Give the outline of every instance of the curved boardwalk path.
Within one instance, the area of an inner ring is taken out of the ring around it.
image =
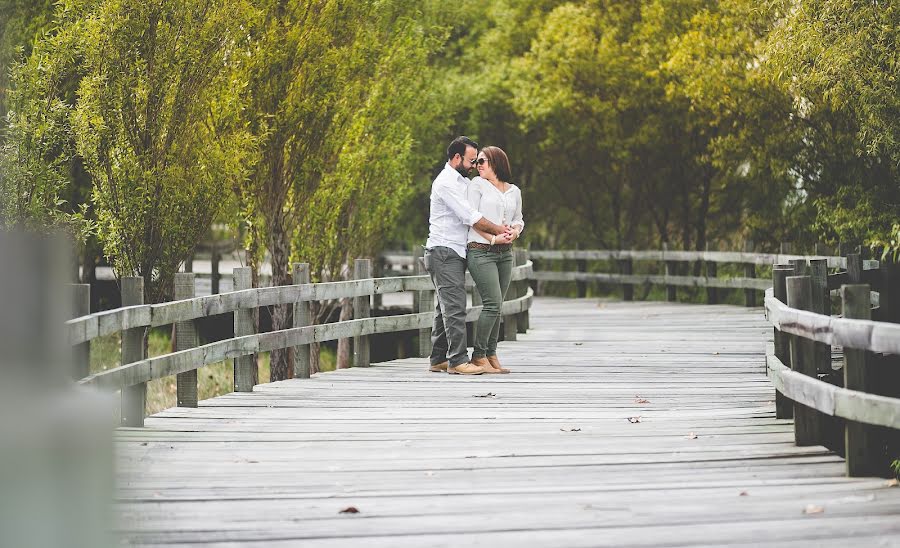
[[[540,298],[532,309],[531,330],[513,343],[501,343],[500,355],[514,374],[465,377],[426,373],[424,359],[411,359],[260,386],[251,394],[233,394],[202,402],[200,409],[173,409],[149,418],[144,429],[118,431],[120,495],[124,539],[133,544],[413,547],[430,546],[661,546],[665,545],[900,546],[900,488],[887,487],[885,479],[846,479],[842,460],[820,447],[795,448],[791,422],[774,419],[773,390],[763,371],[764,343],[771,335],[759,309],[656,303],[610,303]],[[351,506],[360,513],[338,513]]]

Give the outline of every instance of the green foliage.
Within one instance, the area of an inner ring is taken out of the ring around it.
[[[891,467],[895,475],[899,478],[900,478],[900,459],[895,459],[892,463]]]
[[[817,229],[831,239],[887,247],[885,253],[897,253],[896,244],[891,244],[893,227],[900,215],[900,100],[900,64],[897,57],[897,44],[900,39],[900,7],[894,2],[843,0],[804,0],[796,5],[774,30],[765,50],[773,73],[792,93],[795,102],[792,115],[805,126],[801,140],[807,148],[797,158],[809,200],[817,206]]]
[[[55,0],[0,0],[0,121],[6,117],[9,88],[11,84],[9,76],[13,65],[30,55],[34,43],[51,24],[54,11]]]
[[[142,2],[129,0],[73,0],[61,4],[57,32],[43,42],[20,73],[23,87],[33,83],[32,104],[23,110],[34,120],[54,120],[45,132],[64,149],[69,141],[93,182],[93,199],[96,209],[100,240],[120,275],[144,275],[149,300],[162,299],[170,289],[174,272],[208,228],[210,221],[225,199],[226,182],[241,177],[248,139],[237,131],[225,136],[211,131],[210,99],[229,87],[224,68],[232,36],[239,30],[242,5],[198,0]],[[64,94],[54,82],[73,82],[62,75],[75,71],[75,96]],[[34,122],[32,134],[40,135],[45,126]],[[47,102],[54,106],[48,110],[34,103]]]

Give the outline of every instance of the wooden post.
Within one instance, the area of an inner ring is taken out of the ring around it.
[[[756,307],[756,290],[752,289],[744,289],[745,299],[745,307]],[[756,278],[756,266],[754,262],[743,263],[744,273],[744,277],[749,279]],[[744,253],[754,253],[754,243],[751,239],[744,242]]]
[[[477,286],[473,285],[471,289],[471,298],[473,307],[479,306],[483,306],[483,301],[479,292]],[[467,346],[474,346],[474,341],[477,336],[477,320],[471,323],[471,328],[472,340],[467,342]]]
[[[780,247],[780,254],[785,255],[791,255],[793,250],[792,242],[781,242]]]
[[[665,276],[668,277],[677,275],[677,262],[665,260],[665,256],[668,250],[668,243],[663,242],[663,249],[665,264]],[[666,285],[667,302],[677,302],[677,286],[673,285]]]
[[[435,296],[433,290],[419,291],[416,301],[417,308],[416,312],[423,313],[435,310],[434,300]],[[418,344],[418,353],[419,357],[430,357],[432,348],[431,339],[431,328],[423,328],[419,329]],[[428,274],[424,266],[424,262],[422,258],[416,258],[415,265],[415,270],[417,275]]]
[[[146,395],[146,383],[140,383],[124,388],[121,392],[121,425],[131,427],[143,427],[144,419]],[[145,359],[144,340],[145,327],[137,327],[122,331],[121,340],[121,361],[122,365],[133,363]],[[121,302],[124,307],[144,304],[144,282],[143,277],[122,277],[121,282]]]
[[[177,406],[194,408],[198,407],[198,374],[196,369],[177,374],[176,379]],[[176,322],[174,328],[174,348],[176,352],[196,347],[200,343],[194,319],[183,322]],[[195,297],[195,275],[191,273],[176,273],[174,280],[174,300],[190,299]]]
[[[312,345],[308,344],[294,347],[294,378],[310,378],[311,351]],[[294,302],[293,317],[293,327],[306,327],[311,325],[311,309],[309,301]],[[310,283],[309,263],[292,263],[292,281],[294,285]]]
[[[709,260],[705,261],[706,275],[707,279],[713,279],[717,278],[717,263]],[[708,304],[718,304],[718,292],[716,287],[708,287],[706,288],[707,296],[707,300]],[[706,251],[709,252],[709,245],[707,242]]]
[[[873,432],[871,426],[847,419],[845,423],[845,458],[847,475],[851,477],[877,475]],[[844,388],[869,393],[873,392],[867,369],[867,354],[865,350],[853,349],[844,347]],[[870,289],[868,285],[843,285],[841,289],[842,294],[844,318],[869,320],[871,316],[870,301]]]
[[[586,298],[586,291],[587,283],[582,280],[576,280],[577,298]],[[582,273],[587,272],[587,259],[576,259],[576,268],[577,272]]]
[[[90,284],[71,284],[72,302],[71,317],[76,318],[90,314]],[[87,377],[90,373],[90,341],[73,346],[73,378],[77,380]]]
[[[819,445],[822,441],[822,431],[821,418],[816,410],[794,401],[794,418],[795,440],[796,445],[800,446]],[[792,370],[813,378],[817,376],[814,341],[798,335],[790,335],[790,360]],[[800,310],[810,310],[812,306],[812,279],[808,276],[794,276],[786,278],[788,306]]]
[[[510,291],[515,290],[511,297],[507,296],[507,300],[515,299],[523,297],[527,294],[527,281],[523,280],[510,283]],[[526,311],[516,314],[517,333],[523,334],[527,332],[528,324],[528,313]],[[516,249],[513,253],[513,265],[516,267],[524,265],[526,261],[526,253],[524,249]]]
[[[862,275],[863,267],[862,258],[859,253],[850,253],[846,255],[848,280],[852,284],[859,284],[862,280]]]
[[[793,275],[793,266],[781,264],[777,264],[773,266],[773,296],[784,304],[787,304],[787,296],[786,283],[787,277]],[[773,328],[774,336],[775,356],[785,365],[790,365],[790,357],[789,334],[781,332],[778,328]],[[793,402],[783,394],[776,390],[776,396],[775,400],[776,408],[776,418],[783,419],[789,419],[793,417]]]
[[[220,275],[219,270],[220,256],[217,243],[213,242],[212,246],[211,263],[211,294],[218,294],[220,291]]]
[[[356,367],[370,367],[370,342],[368,334],[353,337],[353,365]],[[371,317],[370,295],[354,297],[353,308],[353,318],[358,320]],[[369,259],[356,259],[354,262],[354,279],[359,280],[372,278],[372,261]]]
[[[617,260],[620,275],[631,275],[633,272],[633,264],[632,259],[629,255],[629,257]],[[634,288],[633,284],[627,283],[622,283],[621,285],[624,301],[633,301],[633,294]]]
[[[830,299],[827,294],[828,293],[827,280],[827,263],[826,259],[809,259],[811,283],[812,281],[812,293],[811,310],[819,314],[830,315]],[[823,373],[831,373],[831,349],[829,344],[819,342],[815,342],[816,353],[815,358],[818,372]]]
[[[806,259],[791,259],[789,262],[794,269],[794,276],[803,276],[808,274],[808,265]]]
[[[233,361],[234,375],[234,392],[252,392],[257,380],[257,371],[256,354],[235,357]],[[254,308],[235,310],[234,315],[234,336],[238,337],[255,334],[256,329],[254,323]],[[233,287],[235,291],[252,289],[251,267],[238,267],[233,270]]]
[[[386,260],[383,254],[379,254],[374,263],[373,268],[374,266],[373,277],[376,278],[380,278],[384,277],[385,265]],[[383,305],[383,294],[377,293],[372,295],[372,308],[375,310],[381,309]]]

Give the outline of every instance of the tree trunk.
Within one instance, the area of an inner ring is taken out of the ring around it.
[[[352,339],[348,338],[339,339],[337,347],[336,365],[336,369],[340,369],[349,368],[351,364],[351,343]],[[352,319],[352,306],[350,298],[341,299],[340,321],[344,321]]]
[[[291,279],[288,262],[289,258],[289,244],[286,233],[282,224],[277,222],[271,226],[271,242],[270,249],[272,256],[272,286],[290,285]],[[293,365],[290,359],[290,353],[288,349],[277,349],[270,352],[271,382],[293,378]],[[292,327],[292,307],[288,305],[275,305],[272,311],[272,331],[278,331]]]

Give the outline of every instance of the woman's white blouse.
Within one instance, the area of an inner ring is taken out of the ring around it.
[[[506,192],[502,192],[490,182],[481,177],[476,177],[468,184],[467,195],[470,205],[486,218],[496,224],[502,225],[506,224],[516,227],[521,232],[524,228],[521,191],[516,185],[510,184]],[[484,238],[474,229],[470,229],[468,235],[468,242],[490,243],[490,240]]]

